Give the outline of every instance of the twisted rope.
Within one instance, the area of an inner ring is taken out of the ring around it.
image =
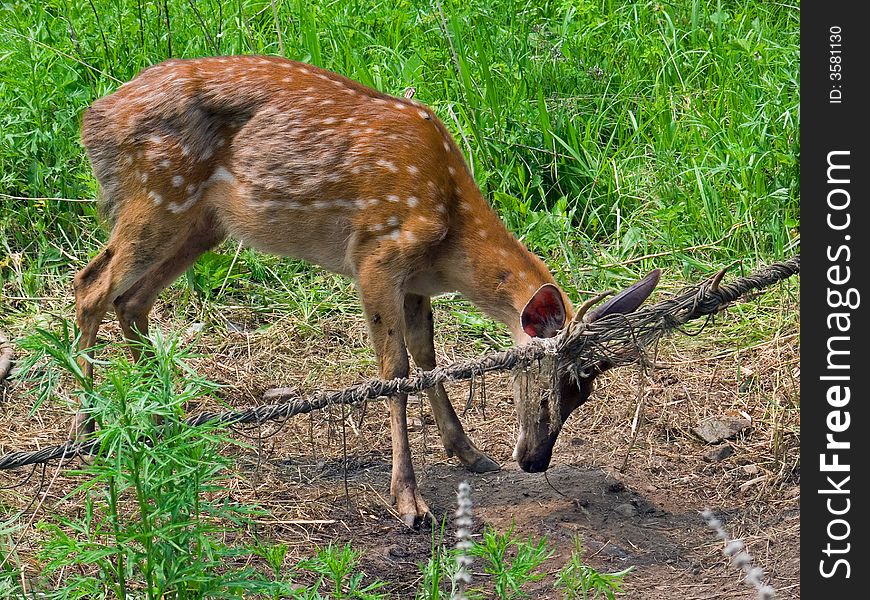
[[[511,370],[520,365],[529,365],[547,356],[555,356],[558,372],[580,373],[604,360],[617,367],[645,360],[645,350],[667,333],[694,319],[714,314],[723,307],[752,291],[765,288],[800,272],[800,254],[786,261],[775,263],[751,275],[742,277],[727,285],[719,285],[718,278],[686,289],[674,297],[628,314],[613,314],[589,323],[572,323],[555,337],[546,339],[536,338],[526,345],[404,377],[390,380],[371,380],[337,391],[314,394],[308,398],[298,398],[296,392],[288,388],[278,388],[265,392],[263,398],[268,404],[239,411],[207,412],[185,419],[189,426],[214,425],[257,424],[323,409],[330,405],[356,404],[366,400],[402,393],[417,393],[443,383],[471,379],[487,372]],[[33,452],[16,452],[0,457],[0,471],[57,460],[90,455],[99,451],[99,439],[82,442],[70,442]]]

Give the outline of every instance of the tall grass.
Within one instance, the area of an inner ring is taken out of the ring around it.
[[[78,140],[79,115],[91,101],[111,91],[146,66],[167,58],[240,53],[280,54],[333,69],[376,88],[397,94],[414,85],[418,99],[431,105],[459,139],[479,183],[508,224],[551,263],[567,286],[607,285],[605,280],[628,275],[618,268],[577,275],[579,267],[601,267],[652,254],[665,254],[655,262],[692,272],[736,259],[768,260],[792,251],[798,243],[799,9],[786,3],[705,1],[649,2],[562,0],[429,0],[318,2],[299,0],[185,0],[52,0],[38,3],[6,3],[0,9],[0,274],[19,295],[39,295],[54,276],[65,277],[95,251],[103,236],[90,201],[97,191]],[[279,279],[288,264],[257,256],[252,267],[267,266]]]

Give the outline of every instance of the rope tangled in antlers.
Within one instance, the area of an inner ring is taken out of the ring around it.
[[[249,424],[261,423],[319,410],[332,405],[353,404],[398,393],[417,393],[441,383],[471,379],[488,372],[511,370],[520,365],[529,365],[547,356],[554,357],[556,370],[560,373],[580,373],[605,359],[615,367],[646,361],[646,351],[663,336],[691,320],[711,315],[750,292],[770,286],[800,272],[800,254],[787,260],[773,264],[749,276],[741,277],[729,284],[720,284],[725,271],[721,271],[712,279],[699,285],[688,288],[671,298],[628,314],[613,314],[589,323],[573,323],[555,337],[546,339],[536,338],[526,345],[419,373],[409,377],[364,382],[339,391],[318,393],[306,398],[299,398],[297,392],[289,388],[277,388],[266,392],[262,398],[268,404],[239,411],[209,412],[190,417],[186,421],[190,426]],[[31,452],[16,452],[0,457],[0,471],[51,461],[95,454],[99,449],[99,439],[83,442],[72,442]]]

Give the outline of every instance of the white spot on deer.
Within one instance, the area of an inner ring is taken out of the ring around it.
[[[134,159],[133,155],[128,153],[124,155],[124,164],[129,165],[133,163]]]
[[[171,161],[168,159],[163,158],[158,164],[158,167],[164,169],[165,169],[171,166]]]
[[[369,230],[373,232],[377,232],[382,231],[385,227],[386,226],[382,223],[376,223],[369,226]]]
[[[317,200],[312,202],[311,205],[314,208],[318,208],[318,209],[331,207],[329,206],[332,204],[328,201]]]
[[[337,119],[334,117],[327,117],[320,122],[325,125],[329,125],[333,124],[337,122]]]
[[[394,107],[400,110],[405,110],[408,108],[404,103],[400,102],[394,102]]]
[[[386,199],[390,202],[397,202],[400,200],[399,196],[394,194],[386,195]]]
[[[186,192],[188,195],[192,194],[196,191],[197,187],[197,186],[192,183],[188,184],[186,188]]]
[[[384,99],[382,98],[374,98],[372,101],[373,103],[381,105],[385,105],[389,103]]]
[[[385,168],[391,172],[395,173],[399,172],[399,168],[392,162],[385,159],[379,159],[376,163],[377,165]]]
[[[148,179],[148,175],[147,172],[137,172],[140,180],[142,183],[146,183]]]
[[[481,228],[478,232],[478,236],[482,239],[484,239],[488,236],[488,232],[485,228]]]
[[[209,147],[204,151],[199,158],[200,163],[201,162],[206,161],[213,156],[214,152],[213,148]]]
[[[152,199],[154,205],[158,205],[162,203],[163,199],[161,195],[153,190],[148,192],[148,197]]]
[[[450,147],[449,143],[445,140],[444,142],[443,140],[443,146],[445,150],[449,152],[450,151]]]
[[[377,205],[380,202],[379,199],[374,198],[368,200],[368,207],[373,207]]]
[[[416,241],[416,237],[414,233],[410,231],[406,231],[404,232],[403,233],[403,240],[407,243],[412,243]]]
[[[418,114],[421,118],[428,120],[431,120],[431,117],[428,112],[419,109]]]
[[[182,145],[181,148],[181,152],[183,156],[188,156],[190,153],[190,149],[188,145]]]
[[[419,202],[418,198],[414,196],[409,196],[407,200],[407,203],[410,208],[412,208],[416,207]]]
[[[184,178],[183,177],[179,175],[174,175],[171,180],[172,186],[177,188],[182,186],[184,182]]]
[[[401,233],[397,228],[390,233],[387,237],[395,241],[398,241],[401,235]]]
[[[456,169],[451,165],[448,166],[448,171],[451,176],[454,176],[456,173]]]
[[[215,182],[221,181],[231,183],[237,182],[235,176],[223,166],[218,166],[209,178],[206,183],[208,185]]]
[[[302,73],[309,74],[312,72],[309,68],[300,65],[298,68]]]
[[[398,217],[394,215],[395,216],[390,216],[387,221],[387,224],[393,227],[397,226],[399,222],[399,221]]]
[[[435,207],[435,210],[440,213],[445,214],[447,213],[447,209],[446,205],[442,203],[438,203]]]
[[[419,173],[419,169],[416,165],[410,164],[406,166],[406,169],[410,175],[415,175]]]
[[[291,83],[293,80],[293,78],[289,76],[287,76],[282,78],[282,82],[287,83]]]
[[[184,212],[194,205],[199,199],[201,195],[201,190],[197,190],[194,194],[190,196],[181,204],[175,203],[171,203],[168,207],[170,211],[177,214],[183,212]]]
[[[162,144],[163,140],[162,136],[158,135],[154,135],[150,137],[149,136],[148,141],[156,145]]]
[[[288,69],[293,68],[294,64],[290,62],[281,62],[280,65],[282,68],[286,68]]]
[[[505,247],[500,247],[498,250],[498,254],[504,258],[508,257],[509,254]]]
[[[362,171],[362,167],[359,165],[355,165],[351,167],[350,172],[353,174],[358,174]]]
[[[460,204],[460,209],[463,211],[468,212],[472,211],[472,207],[470,203],[466,201],[462,201]]]
[[[335,101],[331,99],[325,99],[320,102],[321,105],[330,105],[335,104]]]

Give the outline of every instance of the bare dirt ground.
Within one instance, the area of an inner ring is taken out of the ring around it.
[[[547,578],[533,585],[531,598],[562,598],[553,587],[553,573],[567,560],[578,536],[586,549],[586,563],[600,570],[615,571],[635,567],[625,580],[625,598],[698,600],[757,597],[722,552],[724,545],[698,514],[707,507],[720,517],[731,536],[741,538],[781,600],[799,598],[799,328],[795,298],[785,292],[771,292],[783,297],[775,310],[751,303],[725,312],[695,338],[678,334],[665,339],[659,349],[656,369],[647,375],[627,366],[601,377],[594,397],[572,416],[561,433],[548,474],[524,474],[511,459],[516,427],[507,374],[453,385],[448,389],[473,441],[503,466],[500,472],[474,476],[446,457],[425,403],[410,399],[411,440],[420,488],[437,519],[450,518],[455,507],[457,484],[466,479],[473,488],[475,534],[488,524],[504,532],[512,525],[517,536],[546,536],[555,554]],[[430,530],[411,531],[399,522],[389,503],[390,449],[388,419],[383,401],[351,409],[343,420],[339,408],[245,431],[253,446],[238,457],[232,495],[267,508],[270,517],[258,521],[258,536],[291,545],[288,561],[312,555],[314,547],[347,540],[364,553],[362,566],[368,577],[385,579],[395,598],[410,598],[431,550]],[[221,317],[241,327],[211,326],[190,342],[203,356],[193,364],[199,372],[223,384],[222,401],[238,407],[256,404],[265,388],[292,385],[304,390],[337,389],[376,375],[362,320],[358,315],[329,316],[302,327],[278,315],[253,317],[241,309],[227,309]],[[32,400],[22,387],[10,381],[0,389],[0,454],[54,445],[66,437],[72,410],[59,399],[26,416]],[[64,498],[76,480],[62,473],[50,483],[36,481],[0,492],[0,504],[7,515],[23,509],[22,522],[77,512],[76,498]],[[751,419],[752,426],[715,449],[729,448],[731,455],[718,459],[706,456],[712,448],[691,431],[702,418],[737,414]],[[454,330],[438,342],[441,362],[478,355],[482,343]],[[35,557],[35,534],[31,526],[16,541],[15,558],[30,576],[41,569]],[[175,317],[171,299],[157,305],[155,323],[165,330],[183,331],[191,316]],[[747,319],[762,319],[771,333],[760,340],[742,344],[732,330]],[[109,317],[100,337],[120,341],[117,326]],[[436,305],[436,321],[451,321],[451,315]],[[190,413],[213,407],[213,400],[190,408]],[[14,476],[0,474],[4,486],[17,482]],[[486,580],[477,564],[476,582]]]

